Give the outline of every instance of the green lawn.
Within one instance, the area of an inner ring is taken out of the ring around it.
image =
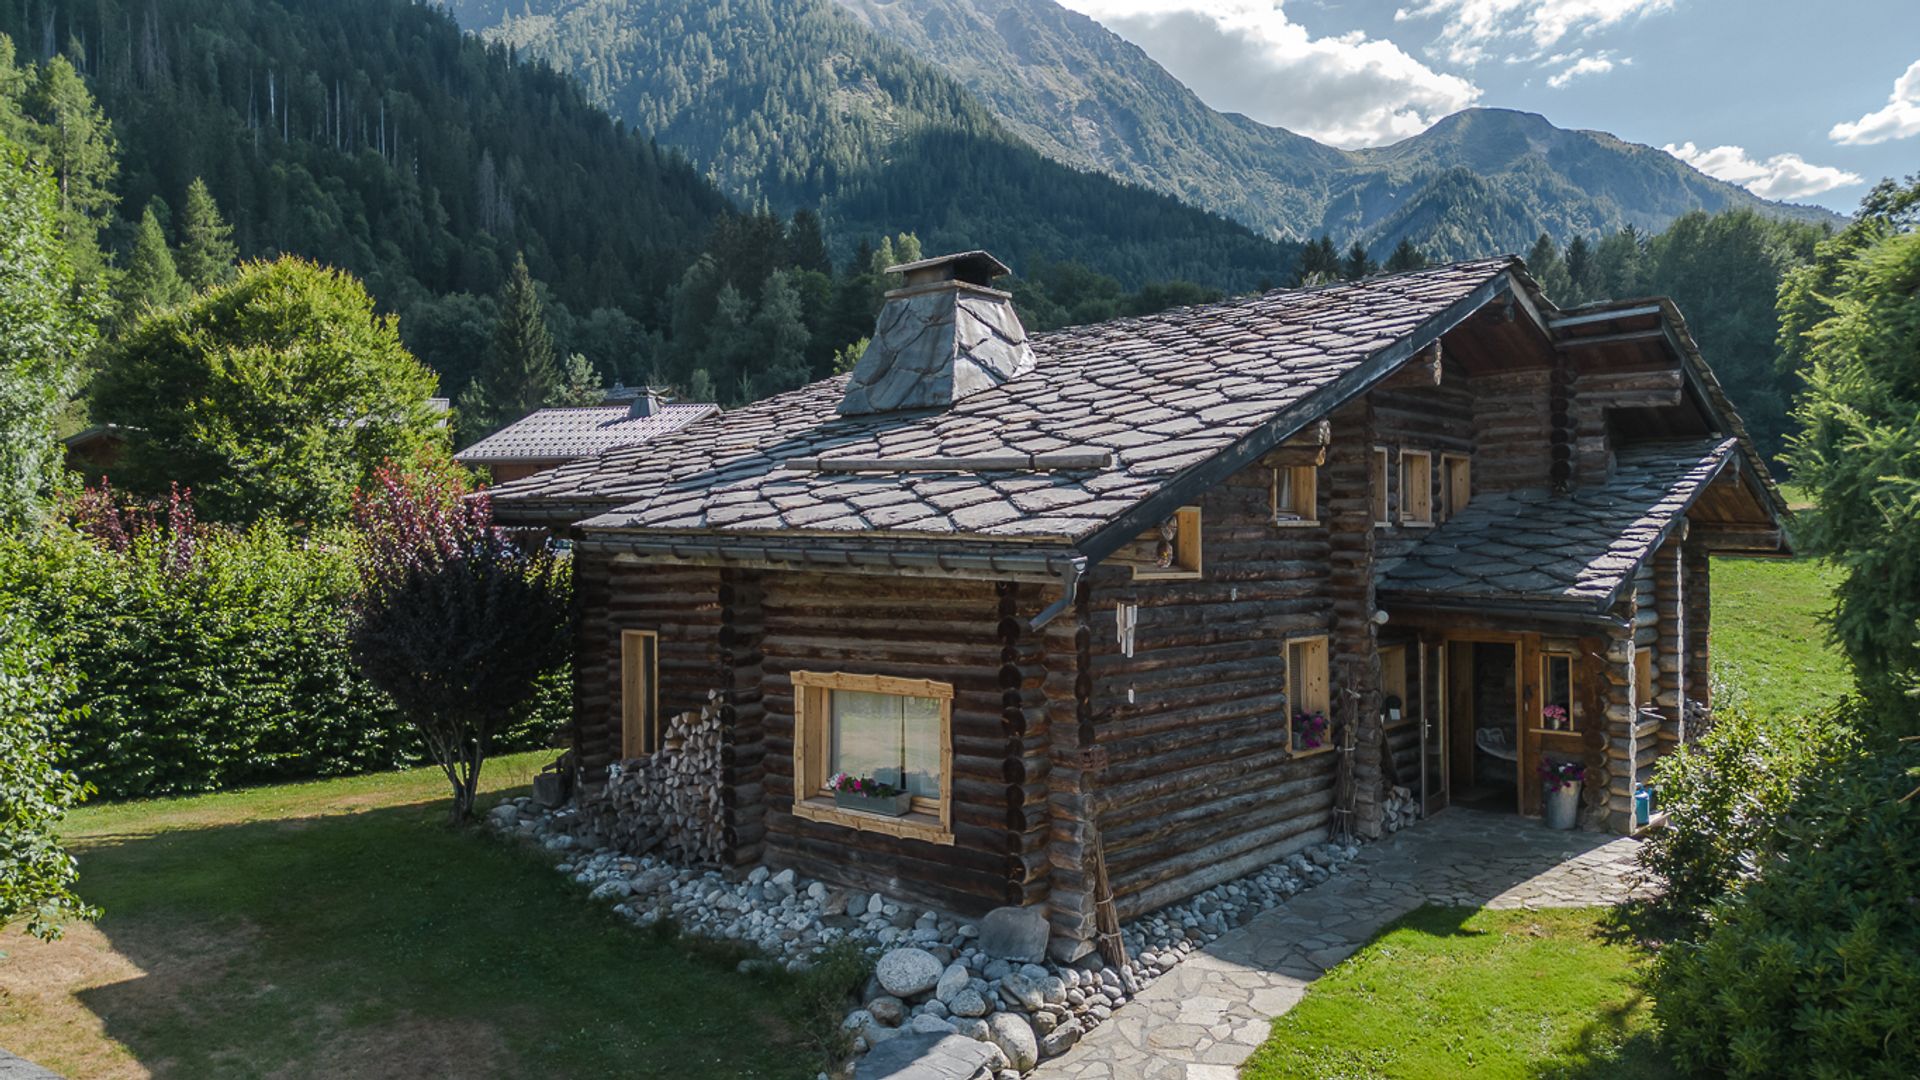
[[[1828,642],[1822,616],[1832,608],[1832,595],[1841,575],[1830,564],[1809,559],[1781,560],[1722,558],[1714,560],[1711,571],[1712,627],[1712,660],[1715,679],[1732,691],[1733,699],[1748,708],[1771,713],[1800,713],[1824,707],[1849,692],[1853,683],[1843,656]]]
[[[445,782],[436,770],[419,770],[194,798],[85,808],[72,815],[68,835],[81,861],[81,893],[106,912],[97,926],[74,926],[64,941],[43,946],[12,929],[0,945],[0,1043],[67,1076],[288,1077],[802,1077],[814,1074],[823,1058],[808,1037],[821,1031],[778,1004],[807,999],[791,977],[736,975],[737,956],[639,931],[593,903],[537,856],[475,833],[444,827]],[[522,784],[548,754],[506,758],[489,768],[492,789]]]
[[[1301,1004],[1274,1022],[1272,1035],[1243,1069],[1243,1080],[1394,1078],[1584,1078],[1626,1080],[1673,1077],[1655,1043],[1650,1005],[1638,985],[1647,953],[1627,935],[1613,930],[1607,909],[1503,911],[1423,907],[1391,925],[1353,957],[1313,984]]]

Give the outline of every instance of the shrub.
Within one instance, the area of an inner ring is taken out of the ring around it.
[[[427,461],[412,473],[385,465],[355,503],[363,534],[359,561],[363,590],[356,604],[352,632],[352,657],[366,678],[390,695],[448,777],[453,797],[451,819],[457,824],[469,816],[484,762],[518,710],[537,697],[544,676],[566,661],[570,649],[569,564],[543,543],[517,544],[493,523],[486,495],[469,496],[458,473]]]
[[[1706,907],[1755,872],[1757,854],[1773,846],[1785,814],[1810,772],[1836,757],[1852,741],[1853,709],[1844,705],[1807,719],[1750,714],[1736,706],[1717,709],[1713,729],[1699,741],[1661,759],[1651,780],[1670,825],[1651,834],[1639,853],[1640,863],[1665,881],[1662,903],[1676,914],[1698,919]]]
[[[58,660],[80,683],[64,704],[85,709],[62,724],[73,770],[109,798],[171,795],[392,767],[421,761],[419,742],[386,695],[358,674],[348,652],[350,609],[358,590],[355,535],[341,530],[299,537],[270,522],[243,531],[194,525],[190,501],[178,497],[165,509],[122,511],[105,491],[92,491],[76,525],[0,541],[0,594],[22,603]],[[543,746],[563,714],[552,699],[518,712],[511,746]]]
[[[1656,1008],[1670,1051],[1685,1068],[1734,1076],[1909,1077],[1920,1075],[1920,1028],[1914,1024],[1920,993],[1920,804],[1901,800],[1913,784],[1907,773],[1917,756],[1912,746],[1885,739],[1866,752],[1819,766],[1758,858],[1753,880],[1714,903],[1697,938],[1667,945],[1655,965]]]
[[[91,913],[71,891],[78,872],[74,860],[60,846],[54,831],[67,810],[85,795],[84,785],[61,767],[54,732],[62,720],[62,703],[72,688],[53,666],[44,642],[17,611],[0,612],[0,928],[24,916],[28,933],[48,939],[58,936],[58,920],[70,917],[90,917]]]

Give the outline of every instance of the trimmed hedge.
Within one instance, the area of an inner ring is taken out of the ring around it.
[[[347,636],[351,602],[358,587],[351,534],[342,532],[300,538],[269,522],[242,532],[190,527],[183,530],[150,527],[98,541],[63,528],[0,543],[0,592],[25,605],[60,662],[80,680],[75,705],[85,707],[63,733],[70,768],[107,798],[171,795],[401,766],[424,760],[419,738],[384,696],[359,675],[349,659]],[[496,750],[547,746],[569,707],[563,692],[539,697]],[[568,676],[555,672],[549,686],[563,689]]]

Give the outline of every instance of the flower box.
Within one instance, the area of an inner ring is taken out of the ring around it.
[[[835,804],[838,808],[895,817],[905,816],[911,809],[912,795],[906,791],[886,796],[866,795],[844,790],[835,790],[834,795]]]

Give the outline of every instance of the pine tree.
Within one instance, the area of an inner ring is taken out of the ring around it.
[[[1563,303],[1577,304],[1586,302],[1591,297],[1592,249],[1583,235],[1576,235],[1568,244],[1563,261],[1570,286],[1569,295]]]
[[[92,281],[105,271],[105,260],[98,246],[100,232],[108,223],[118,198],[111,189],[118,172],[117,149],[110,123],[70,61],[58,55],[40,67],[38,77],[27,96],[27,112],[35,121],[33,134],[34,154],[52,175],[57,185],[61,230],[79,280]]]
[[[1390,273],[1399,273],[1426,269],[1430,264],[1428,256],[1411,242],[1410,238],[1403,237],[1389,257],[1385,265],[1385,270]]]
[[[776,392],[805,385],[811,378],[805,354],[810,340],[799,296],[786,272],[776,271],[768,279],[763,289],[761,302],[752,322],[751,333],[762,369],[756,376],[756,388],[765,393]]]
[[[125,272],[120,281],[117,299],[121,326],[128,326],[147,312],[162,309],[183,301],[191,292],[178,273],[155,208],[151,205],[146,208],[136,229]]]
[[[1307,287],[1327,284],[1340,279],[1342,268],[1341,260],[1330,235],[1324,235],[1317,240],[1310,241],[1303,247],[1294,280],[1295,287]]]
[[[600,404],[606,397],[605,387],[601,377],[587,357],[576,351],[567,357],[560,383],[550,404],[561,406],[586,406]]]
[[[1359,242],[1355,240],[1341,265],[1340,271],[1343,278],[1350,281],[1362,279],[1378,272],[1380,267],[1369,255],[1365,247]]]
[[[832,267],[826,246],[820,217],[815,211],[803,208],[793,214],[787,232],[788,257],[793,267],[800,270],[831,274]]]
[[[238,252],[231,238],[232,228],[224,220],[205,182],[197,177],[189,186],[181,218],[179,251],[177,262],[181,277],[194,292],[231,280]]]
[[[473,437],[488,433],[543,407],[553,398],[561,377],[540,293],[521,254],[517,258],[498,298],[498,316],[481,371],[460,400],[463,434]]]
[[[1549,234],[1542,232],[1526,256],[1527,269],[1549,298],[1564,303],[1571,290],[1564,265],[1555,242]]]

